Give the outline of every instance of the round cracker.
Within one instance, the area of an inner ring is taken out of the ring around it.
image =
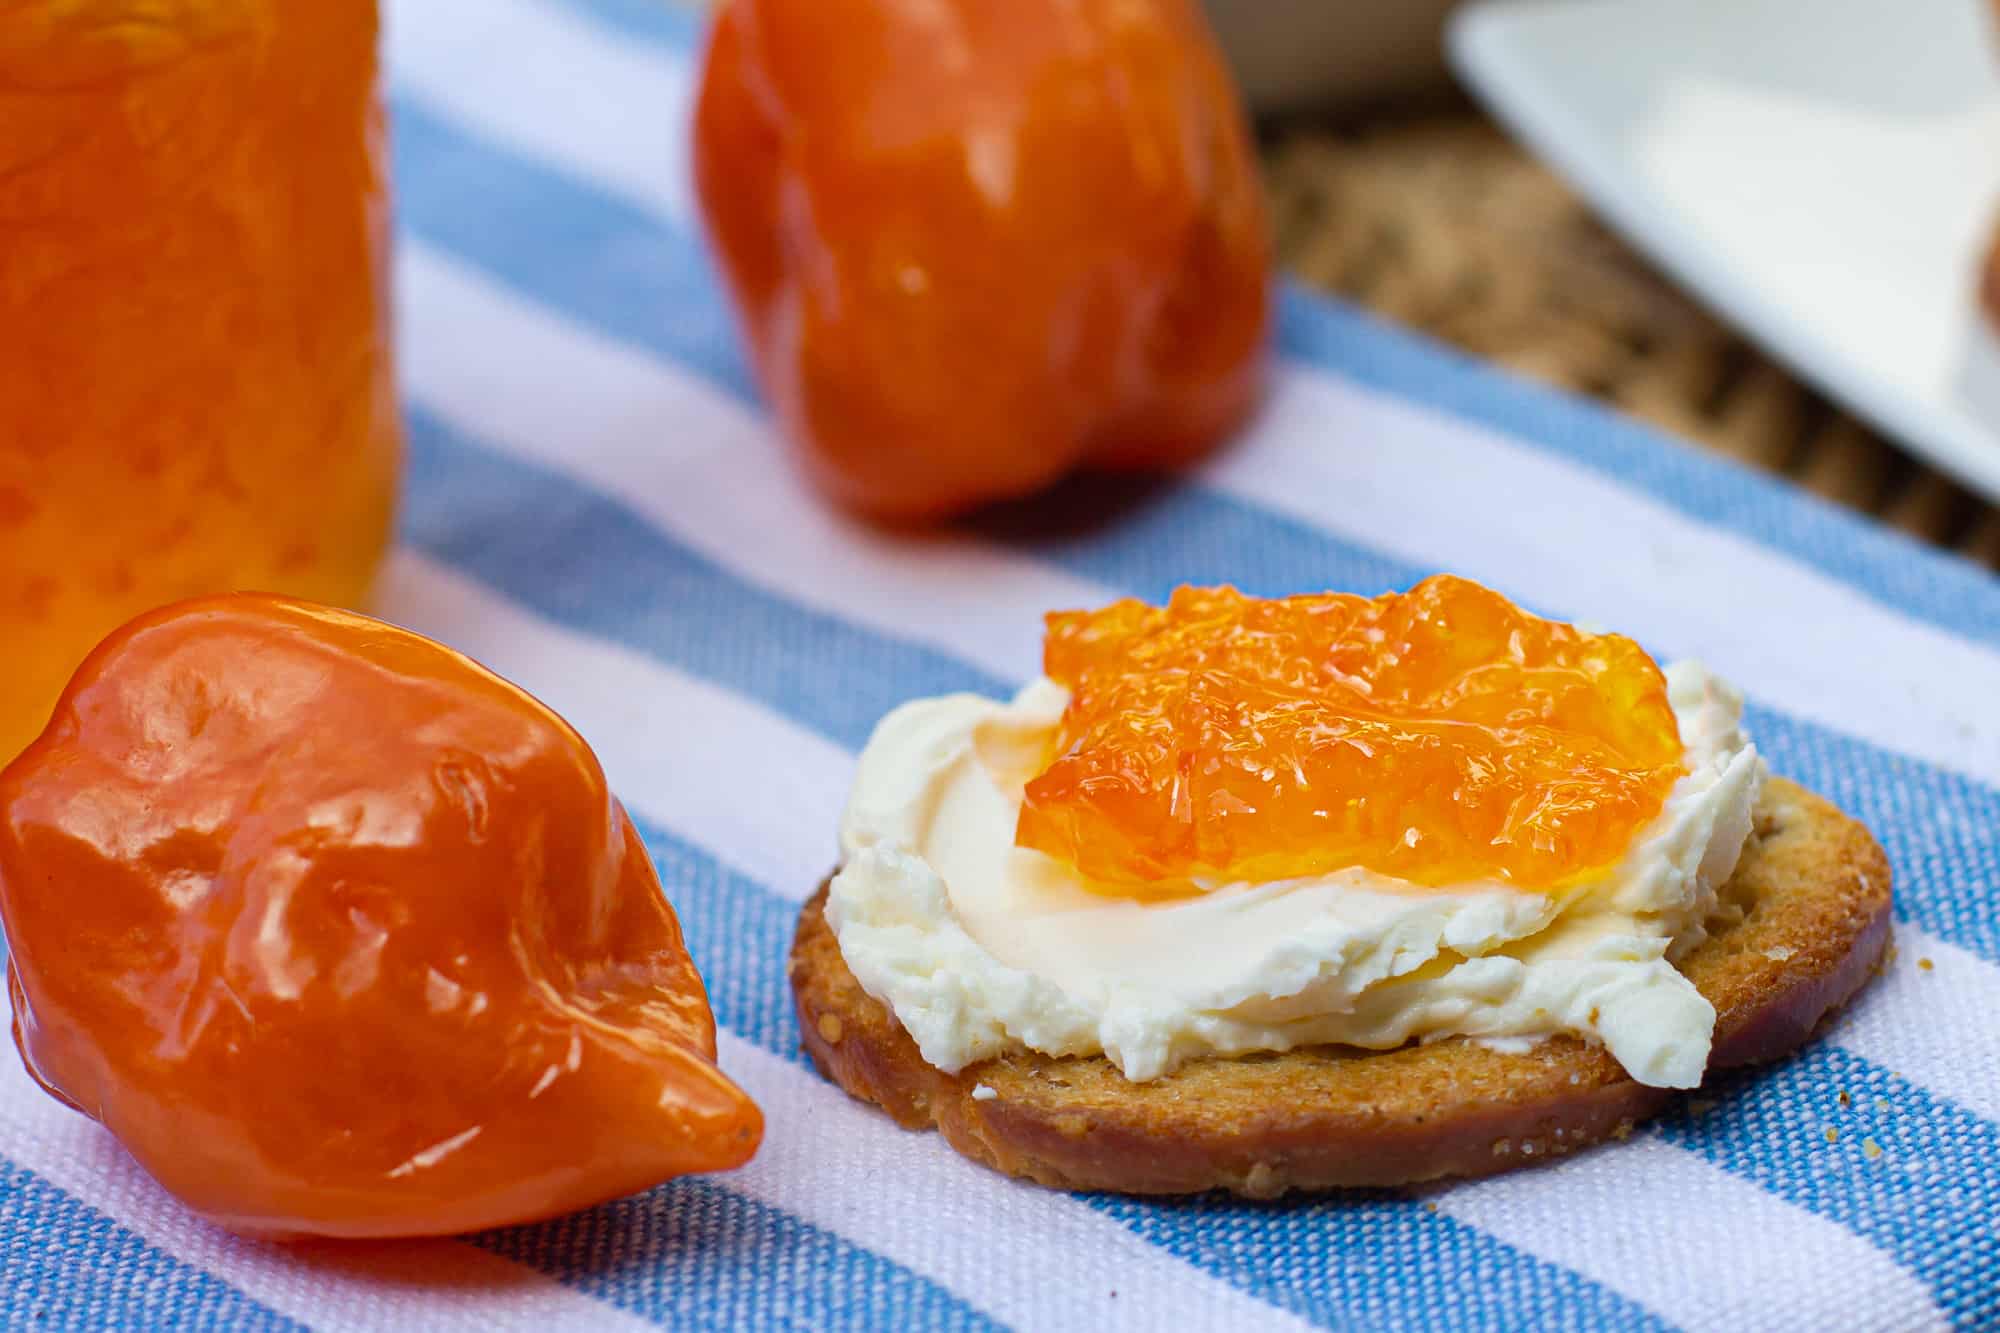
[[[1001,1171],[1060,1188],[1168,1195],[1220,1189],[1259,1199],[1297,1190],[1406,1184],[1451,1176],[1473,1176],[1549,1159],[1627,1132],[1674,1094],[1634,1082],[1601,1046],[1571,1037],[1551,1037],[1526,1054],[1502,1053],[1456,1037],[1377,1053],[1338,1046],[1193,1061],[1161,1079],[1134,1084],[1102,1057],[1055,1058],[1023,1050],[949,1074],[926,1063],[891,1011],[859,987],[823,917],[824,884],[801,912],[788,965],[805,1046],[820,1070],[852,1095],[878,1105],[908,1129],[937,1128],[957,1151]],[[1888,860],[1867,830],[1823,799],[1784,779],[1773,779],[1759,801],[1753,834],[1722,898],[1742,913],[1682,961],[1682,969],[1718,1011],[1709,1071],[1775,1059],[1795,1049],[1878,969],[1888,941],[1891,897]]]

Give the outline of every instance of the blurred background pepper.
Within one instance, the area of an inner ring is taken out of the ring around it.
[[[695,173],[703,210],[767,399],[823,489],[845,505],[891,519],[929,519],[1037,490],[1077,467],[1156,468],[1199,454],[1245,416],[1256,400],[1269,318],[1267,221],[1248,130],[1231,80],[1191,0],[1022,0],[1002,6],[970,0],[737,0],[718,14],[708,47],[695,129]]]
[[[1258,122],[1258,149],[1274,227],[1275,261],[1288,275],[1511,369],[1590,397],[1756,468],[1784,474],[1805,488],[1986,565],[2000,568],[2000,508],[1947,473],[1903,451],[1890,432],[1833,401],[1700,302],[1602,224],[1595,210],[1454,88],[1446,66],[1443,31],[1455,0],[1345,0],[1205,0],[1203,7]],[[900,10],[896,3],[848,3],[841,11]],[[1851,25],[1868,7],[1844,6],[1835,20]],[[1924,10],[1924,27],[1935,27],[1947,0]]]

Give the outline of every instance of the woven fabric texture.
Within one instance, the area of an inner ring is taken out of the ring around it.
[[[0,1070],[0,1312],[19,1327],[563,1329],[642,1327],[964,1328],[1909,1329],[2000,1325],[2000,580],[1776,481],[1312,295],[1286,293],[1271,400],[1244,437],[1187,476],[1140,485],[1087,482],[923,540],[865,531],[808,495],[757,406],[693,218],[684,154],[695,22],[646,0],[400,0],[388,9],[401,236],[397,267],[412,462],[400,542],[382,581],[380,612],[466,650],[564,711],[590,741],[645,834],[713,994],[724,1064],[766,1108],[769,1137],[753,1164],[535,1227],[410,1245],[292,1250],[235,1240],[187,1217],[98,1128],[39,1093],[11,1059]],[[1748,692],[1752,733],[1775,767],[1824,792],[1877,831],[1894,864],[1899,898],[1895,960],[1859,1002],[1797,1059],[1712,1085],[1624,1143],[1489,1181],[1267,1205],[1071,1196],[1008,1182],[844,1097],[802,1060],[782,963],[796,908],[826,872],[854,755],[883,711],[919,693],[1009,690],[1036,671],[1041,612],[1224,579],[1258,593],[1399,588],[1440,567],[1486,580],[1541,611],[1623,627],[1664,657],[1698,656]]]

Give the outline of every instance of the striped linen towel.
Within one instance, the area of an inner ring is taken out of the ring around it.
[[[1041,506],[923,542],[858,529],[806,495],[759,414],[692,220],[682,137],[692,79],[693,22],[646,0],[401,0],[388,16],[402,234],[398,268],[412,466],[402,541],[384,577],[382,613],[467,650],[564,711],[592,742],[650,845],[714,995],[724,1065],[767,1109],[769,1136],[755,1163],[554,1222],[455,1241],[294,1251],[235,1240],[186,1217],[95,1127],[34,1090],[13,1060],[0,1061],[0,1303],[19,1326],[420,1328],[814,1327],[1879,1329],[2000,1326],[2000,583],[1766,481],[1314,298],[1286,295],[1274,396],[1247,436],[1183,483],[1130,500],[1112,524],[1082,527]],[[842,1096],[802,1061],[781,963],[797,904],[827,871],[852,758],[877,717],[901,699],[953,689],[1005,692],[1036,670],[1041,611],[1224,579],[1261,593],[1399,588],[1441,567],[1484,579],[1545,612],[1628,628],[1663,655],[1698,655],[1748,691],[1750,728],[1776,768],[1827,794],[1876,829],[1896,866],[1897,961],[1826,1037],[1793,1061],[1715,1086],[1623,1144],[1496,1180],[1276,1205],[1066,1196],[1005,1181]]]

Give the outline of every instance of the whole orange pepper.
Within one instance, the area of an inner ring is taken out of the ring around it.
[[[545,1217],[644,1188],[673,1175],[741,1165],[761,1138],[758,1108],[718,1070],[710,1006],[650,858],[581,737],[532,697],[439,644],[360,616],[268,596],[240,595],[185,603],[143,616],[112,634],[79,667],[45,732],[0,774],[0,893],[17,1043],[30,1072],[54,1095],[104,1123],[162,1185],[214,1221],[249,1234],[363,1237],[451,1233]]]
[[[1268,225],[1244,114],[1212,39],[1190,0],[733,0],[717,14],[707,47],[694,132],[695,179],[708,231],[732,292],[762,390],[821,485],[841,502],[882,517],[928,519],[1034,491],[1081,466],[1123,469],[1173,466],[1213,444],[1252,409],[1260,383],[1270,309]]]

